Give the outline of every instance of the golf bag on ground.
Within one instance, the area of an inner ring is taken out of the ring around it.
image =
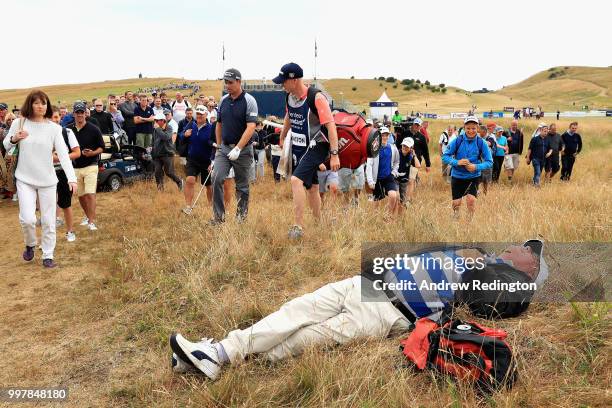
[[[401,341],[400,346],[404,355],[420,370],[432,369],[440,373],[454,377],[461,381],[466,381],[475,385],[479,391],[486,393],[503,388],[511,388],[517,378],[517,372],[511,349],[506,340],[507,332],[503,330],[488,328],[473,322],[465,322],[447,319],[445,323],[439,323],[426,318],[422,318],[416,322],[415,328],[407,338]]]

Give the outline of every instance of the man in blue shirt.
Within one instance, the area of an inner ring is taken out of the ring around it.
[[[140,94],[140,103],[134,109],[134,118],[136,138],[136,145],[146,149],[152,147],[152,139],[154,116],[153,110],[147,103],[147,99],[146,94]]]
[[[245,220],[248,212],[249,194],[249,173],[253,160],[253,148],[251,144],[251,139],[255,130],[258,114],[257,104],[254,98],[243,90],[241,86],[241,73],[236,69],[231,68],[224,72],[224,80],[227,93],[220,101],[215,133],[217,146],[214,162],[214,171],[212,176],[213,188],[213,218],[210,223],[214,225],[225,222],[224,187],[224,182],[232,168],[234,168],[237,201],[237,218],[240,222]]]
[[[186,165],[185,169],[187,177],[184,192],[186,207],[182,210],[186,214],[191,214],[196,180],[199,174],[201,184],[206,186],[206,194],[209,203],[212,203],[212,183],[210,177],[213,148],[212,126],[208,123],[207,116],[208,112],[204,106],[198,105],[195,110],[196,114],[196,120],[187,122],[179,133],[180,145],[186,147]]]
[[[476,200],[479,182],[482,170],[491,169],[493,164],[491,151],[483,140],[477,136],[479,125],[478,119],[473,116],[468,116],[464,121],[464,134],[459,136],[450,142],[442,157],[442,162],[451,166],[451,178],[452,204],[455,218],[459,218],[459,210],[462,202],[462,198],[466,196],[469,218],[471,219],[475,211]]]
[[[547,138],[549,127],[545,124],[540,124],[539,133],[536,137],[532,138],[530,142],[526,159],[529,166],[530,162],[532,163],[534,172],[533,181],[534,186],[540,187],[540,176],[545,164],[545,160],[551,156],[552,152]]]

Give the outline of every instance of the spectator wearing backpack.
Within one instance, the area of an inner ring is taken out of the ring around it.
[[[373,191],[374,201],[379,201],[388,196],[389,200],[388,205],[388,215],[392,217],[398,212],[398,185],[395,179],[399,175],[398,172],[400,160],[400,155],[395,145],[388,143],[389,132],[387,128],[382,128],[381,135],[381,147],[377,157],[368,158],[366,162],[366,177],[369,188]]]
[[[75,193],[77,189],[77,180],[62,133],[62,128],[49,120],[53,114],[49,98],[43,91],[33,90],[27,96],[22,107],[20,118],[13,121],[11,127],[3,141],[4,148],[9,152],[18,149],[19,155],[15,173],[19,203],[19,220],[22,228],[25,247],[22,257],[27,262],[33,261],[36,242],[36,213],[37,201],[41,212],[43,263],[44,268],[54,268],[56,264],[53,259],[56,242],[56,192],[58,180],[53,167],[53,151],[57,154],[58,160],[67,178],[70,190]]]
[[[63,211],[66,228],[66,238],[68,242],[73,242],[77,239],[74,230],[73,212],[71,207],[72,193],[66,175],[64,171],[59,164],[59,159],[55,151],[53,154],[53,160],[57,178],[58,178],[57,188],[57,205]],[[68,150],[70,160],[74,160],[81,156],[80,146],[74,134],[71,129],[62,128],[62,135]],[[61,117],[60,112],[58,108],[53,105],[51,121],[60,125]]]
[[[465,134],[458,137],[449,143],[448,149],[443,155],[442,160],[451,166],[451,178],[452,204],[455,218],[459,218],[459,212],[463,197],[466,197],[469,217],[471,219],[475,211],[478,186],[482,170],[491,169],[493,164],[491,152],[484,141],[477,134],[479,123],[477,118],[473,116],[467,116],[464,121],[464,128]]]
[[[186,109],[191,106],[187,100],[183,96],[181,92],[176,92],[176,100],[173,101],[171,105],[171,109],[173,112],[173,118],[177,123],[184,119],[186,115]]]
[[[569,129],[561,136],[562,142],[562,154],[561,159],[562,163],[561,176],[561,180],[570,181],[573,168],[577,155],[582,151],[582,140],[580,134],[577,133],[578,126],[578,122],[573,122],[569,125]]]
[[[504,166],[506,170],[509,182],[511,181],[515,171],[518,169],[520,161],[520,157],[523,153],[524,136],[522,131],[518,127],[518,120],[514,119],[511,123],[510,127],[507,132],[508,153],[505,157],[504,162]]]
[[[551,149],[547,138],[549,129],[546,124],[541,124],[538,135],[530,140],[528,151],[526,158],[528,166],[531,162],[534,171],[533,182],[534,186],[540,187],[540,181],[541,173],[545,166],[545,160],[552,155],[552,149]]]
[[[321,202],[318,190],[318,178],[317,172],[321,163],[325,162],[330,154],[330,171],[338,171],[340,164],[338,153],[338,140],[336,127],[329,104],[325,96],[315,88],[308,88],[303,82],[303,70],[297,63],[288,63],[283,66],[273,82],[282,85],[287,94],[286,105],[287,112],[284,119],[283,127],[280,138],[280,145],[283,146],[284,141],[290,129],[292,152],[296,159],[294,163],[295,166],[291,180],[295,213],[295,224],[290,228],[288,236],[292,239],[302,238],[304,223],[303,216],[307,197],[315,218],[319,221],[321,213]],[[311,188],[314,184],[317,188]]]
[[[441,158],[448,145],[452,139],[456,138],[457,131],[456,130],[456,126],[449,125],[446,130],[441,133],[439,140],[439,154]],[[445,179],[449,185],[451,181],[450,172],[450,166],[442,162],[441,169],[442,167],[442,175]]]

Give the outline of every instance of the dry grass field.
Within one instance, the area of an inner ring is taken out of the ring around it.
[[[77,226],[78,240],[70,245],[63,240],[63,228],[58,228],[57,270],[42,270],[39,254],[33,264],[24,264],[21,259],[22,241],[15,203],[0,202],[2,263],[0,270],[0,381],[1,385],[38,386],[64,385],[69,387],[70,401],[57,407],[271,407],[440,407],[609,407],[612,403],[610,303],[535,304],[520,318],[486,323],[507,329],[519,363],[519,383],[511,390],[480,398],[470,388],[407,369],[398,348],[400,337],[357,342],[332,349],[310,349],[302,356],[273,365],[256,358],[226,370],[218,382],[212,383],[194,375],[174,375],[170,369],[169,334],[176,330],[193,339],[205,336],[219,339],[235,327],[245,327],[279,307],[283,302],[330,282],[355,275],[359,270],[362,241],[452,242],[471,241],[519,241],[538,236],[548,241],[586,242],[611,241],[612,123],[604,118],[579,121],[585,145],[576,163],[572,182],[563,184],[558,179],[538,190],[529,185],[533,170],[523,162],[512,185],[505,178],[480,200],[473,222],[452,220],[449,187],[442,181],[435,153],[431,174],[424,175],[414,203],[395,223],[384,223],[383,214],[362,196],[359,209],[349,209],[337,202],[328,202],[320,226],[307,218],[307,236],[300,244],[285,241],[293,217],[289,185],[274,185],[269,167],[264,181],[253,186],[248,222],[239,225],[231,218],[222,227],[212,228],[205,224],[211,216],[210,206],[202,205],[189,217],[179,214],[183,198],[173,186],[160,194],[152,183],[137,183],[116,193],[98,194],[99,231],[92,233]],[[434,121],[429,128],[434,141],[448,122]],[[536,120],[525,122],[525,134],[531,134]],[[570,121],[559,121],[559,129],[565,129]],[[76,204],[76,220],[83,214]]]

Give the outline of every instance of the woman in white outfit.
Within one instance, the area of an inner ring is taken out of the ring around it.
[[[61,127],[49,120],[52,115],[51,103],[47,95],[39,90],[33,90],[27,97],[21,109],[21,117],[13,122],[7,136],[3,142],[7,151],[18,148],[18,162],[15,172],[17,191],[19,202],[19,219],[22,227],[26,247],[22,257],[26,261],[33,261],[36,242],[36,202],[38,197],[41,215],[42,233],[43,266],[49,268],[57,266],[53,260],[56,241],[56,227],[55,216],[57,179],[53,164],[53,152],[56,152],[62,168],[66,174],[71,191],[75,194],[77,187],[77,181],[62,134]]]

